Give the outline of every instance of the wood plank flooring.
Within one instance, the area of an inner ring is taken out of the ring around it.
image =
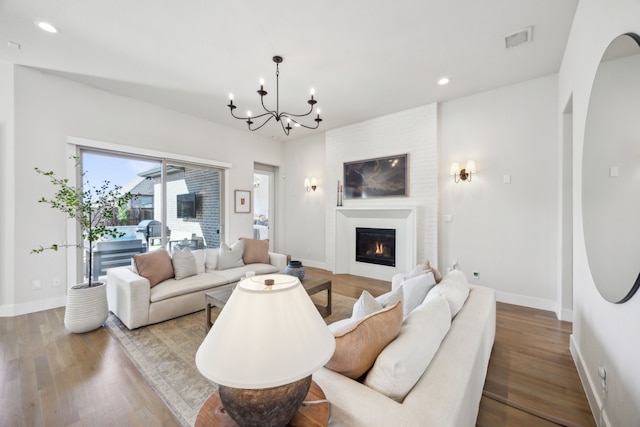
[[[103,328],[84,334],[68,334],[63,325],[64,309],[60,308],[11,318],[0,318],[0,426],[32,427],[47,426],[179,426],[178,422],[146,382],[112,336]],[[566,425],[595,426],[568,350],[568,339],[572,324],[557,321],[552,313],[498,303],[497,334],[484,391],[497,398],[482,397],[477,426],[481,427],[500,426],[555,426],[560,421]],[[390,289],[389,282],[346,275],[333,275],[325,271],[308,268],[308,275],[332,278],[333,292],[357,298],[364,289],[376,297]],[[522,402],[514,407],[501,402],[502,398]],[[537,416],[548,416],[552,421]],[[523,409],[536,413],[532,415]]]

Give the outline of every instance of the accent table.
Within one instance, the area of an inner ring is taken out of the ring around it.
[[[311,404],[303,404],[294,416],[287,426],[292,427],[326,427],[328,422],[330,406],[329,402],[326,402],[326,397],[319,385],[312,381],[310,389],[304,402],[325,401]],[[215,391],[205,402],[201,408],[196,419],[194,427],[238,427],[237,423],[231,419],[222,405],[218,391]]]

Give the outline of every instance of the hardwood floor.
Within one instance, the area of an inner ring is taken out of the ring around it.
[[[11,318],[0,318],[0,426],[75,426],[178,426],[178,422],[146,382],[112,336],[103,328],[84,334],[69,334],[63,326],[64,309],[60,308]],[[477,425],[481,427],[498,426],[595,426],[568,349],[568,339],[572,324],[556,320],[552,313],[504,304],[498,304],[496,337],[484,391],[493,397],[482,397]],[[332,278],[333,292],[357,298],[365,288],[375,297],[391,289],[389,282],[346,275],[333,275],[322,270],[308,269],[308,275]]]

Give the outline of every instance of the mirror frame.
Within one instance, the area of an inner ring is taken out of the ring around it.
[[[595,111],[599,108],[593,104],[598,101],[593,96],[597,89],[598,83],[602,84],[603,70],[603,63],[608,62],[610,56],[615,49],[615,42],[625,37],[629,37],[634,41],[637,49],[632,50],[636,53],[620,57],[640,55],[640,36],[634,33],[626,33],[618,36],[610,42],[603,54],[592,84],[586,118],[582,158],[582,200],[583,230],[585,249],[591,277],[598,291],[603,298],[611,303],[620,304],[631,299],[640,287],[640,272],[637,276],[634,283],[626,286],[622,283],[618,289],[611,289],[611,281],[602,280],[602,272],[604,268],[595,263],[602,260],[597,256],[602,254],[594,248],[594,238],[596,231],[587,227],[600,219],[611,220],[611,218],[604,215],[598,217],[598,213],[593,213],[595,208],[588,204],[597,196],[584,197],[587,191],[596,188],[588,182],[590,176],[593,181],[593,174],[604,173],[599,169],[595,171],[589,167],[595,156],[591,152],[598,150],[598,146],[602,146],[606,143],[607,147],[624,146],[618,141],[605,140],[594,137],[594,129],[590,124],[595,121],[594,117]],[[617,247],[610,246],[604,250],[615,259]],[[632,264],[625,273],[628,278],[633,270],[635,264]],[[603,211],[611,211],[610,206],[603,202]],[[629,213],[627,218],[634,220],[633,214]],[[632,236],[628,239],[640,239],[640,236]],[[640,87],[640,73],[638,73],[638,83]],[[609,177],[617,177],[610,171]],[[625,81],[622,79],[615,79],[616,82]],[[612,107],[608,110],[616,111]],[[598,195],[602,194],[602,188],[600,193],[595,193]],[[600,272],[594,275],[594,271]],[[625,107],[620,107],[619,111]],[[610,127],[604,129],[614,129]],[[609,284],[609,288],[604,287]]]

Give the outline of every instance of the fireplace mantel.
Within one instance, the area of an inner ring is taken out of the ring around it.
[[[357,208],[343,207],[336,208],[335,253],[334,274],[350,274],[367,277],[388,280],[396,273],[409,271],[416,265],[416,218],[417,208],[413,206],[407,207],[361,207]],[[396,267],[376,265],[355,261],[355,227],[384,228],[392,228],[396,230]]]

